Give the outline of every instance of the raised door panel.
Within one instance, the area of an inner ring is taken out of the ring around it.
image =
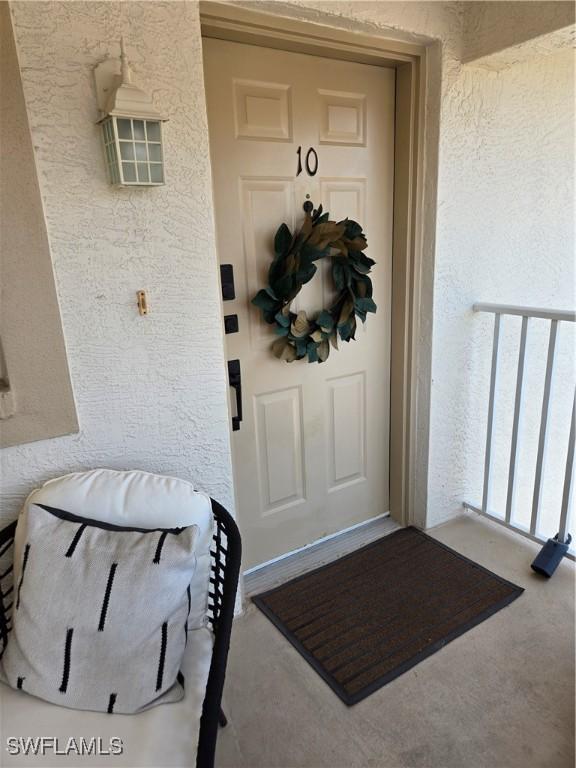
[[[261,509],[262,516],[266,516],[279,512],[304,501],[305,493],[304,489],[302,417],[302,394],[300,386],[255,396],[256,441],[257,446]]]
[[[233,80],[235,130],[236,138],[256,139],[262,141],[292,141],[292,122],[291,89],[289,85],[258,81],[240,80]]]
[[[366,146],[366,94],[326,90],[319,90],[318,95],[320,106],[319,144],[334,144],[344,146]]]
[[[243,226],[243,236],[244,254],[251,336],[252,342],[270,341],[270,328],[262,319],[261,312],[249,302],[262,287],[268,285],[268,272],[273,251],[274,236],[279,222],[285,222],[292,227],[293,215],[293,206],[292,179],[265,177],[252,178],[248,177],[240,180],[241,211]]]
[[[366,226],[365,208],[366,188],[366,178],[322,178],[320,182],[320,196],[324,209],[330,213],[330,218],[337,221],[347,218],[353,219]],[[322,296],[322,307],[329,307],[338,295],[330,275],[331,259],[324,259],[320,264]]]
[[[331,379],[327,381],[327,396],[326,400],[328,409],[327,419],[328,427],[327,454],[328,462],[328,491],[335,491],[366,479],[366,419],[365,376],[363,372]]]

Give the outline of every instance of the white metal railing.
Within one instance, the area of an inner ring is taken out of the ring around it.
[[[538,532],[545,456],[552,384],[557,343],[558,327],[560,322],[576,322],[576,312],[486,303],[478,303],[473,306],[474,311],[494,314],[494,326],[484,469],[482,501],[481,507],[464,501],[465,507],[491,519],[535,541],[541,542],[545,540]],[[529,324],[531,317],[550,321],[546,364],[532,499],[530,524],[528,530],[512,521],[519,442],[519,431],[522,409],[526,352]],[[494,417],[498,375],[501,315],[513,315],[522,317],[519,346],[511,440],[505,513],[500,515],[490,509],[492,474],[492,455],[494,431]],[[576,392],[573,401],[561,505],[558,514],[558,532],[561,542],[566,539],[572,482],[575,448]],[[568,556],[576,560],[572,550]]]

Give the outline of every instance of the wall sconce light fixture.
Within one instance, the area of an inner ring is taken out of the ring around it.
[[[168,120],[155,109],[151,97],[133,83],[123,41],[121,39],[120,75],[118,75],[118,60],[108,59],[96,67],[95,75],[99,106],[103,117],[98,121],[101,126],[107,167],[110,183],[121,186],[157,186],[165,183],[162,135],[162,122]]]

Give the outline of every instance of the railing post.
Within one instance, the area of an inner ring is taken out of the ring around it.
[[[510,524],[515,497],[515,476],[517,456],[520,419],[522,404],[523,383],[526,346],[528,323],[528,317],[524,316],[522,320],[517,373],[515,400],[510,457],[505,520]]]
[[[531,517],[530,532],[534,535],[537,528],[540,505],[542,483],[543,467],[546,451],[547,426],[552,382],[552,376],[554,363],[558,323],[558,320],[551,320],[547,359],[541,417],[533,496],[532,513]]]
[[[576,415],[576,392],[572,410],[571,421],[568,445],[566,466],[559,529],[559,540],[565,543],[567,531],[568,514],[570,503],[572,488],[573,467],[575,451]]]
[[[495,397],[497,377],[499,345],[500,321],[501,315],[497,312],[495,316],[492,355],[489,402],[485,453],[483,494],[482,505],[482,511],[486,513],[490,502],[491,480],[491,455],[493,431]]]
[[[483,482],[482,503],[477,505],[464,500],[463,506],[533,541],[544,543],[544,533],[539,531],[542,503],[542,493],[546,459],[549,452],[547,443],[550,438],[548,424],[553,389],[556,385],[554,368],[560,322],[576,324],[576,311],[489,303],[474,303],[473,311],[494,314],[494,325]],[[530,520],[528,528],[512,520],[516,504],[516,493],[519,457],[523,438],[522,429],[526,407],[526,381],[528,328],[533,317],[550,321],[544,385],[542,398]],[[505,509],[496,511],[492,497],[492,448],[497,427],[496,394],[499,384],[501,362],[499,344],[502,315],[520,316],[522,320],[517,366],[517,370]],[[576,392],[574,392],[562,495],[560,509],[546,509],[546,535],[553,524],[562,543],[567,543],[568,529],[573,527],[576,522],[571,516],[573,493],[576,486]],[[574,546],[566,552],[565,556],[576,561]],[[562,455],[560,461],[564,470]]]

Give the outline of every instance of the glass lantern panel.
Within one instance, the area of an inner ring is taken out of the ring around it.
[[[134,139],[144,141],[145,139],[144,121],[140,120],[133,120]]]
[[[149,160],[155,162],[162,162],[161,145],[159,144],[149,144],[148,146]]]
[[[160,141],[160,123],[153,121],[146,121],[146,128],[148,141]]]
[[[147,161],[147,157],[146,144],[143,142],[135,142],[135,148],[136,160],[141,161]]]
[[[124,162],[122,163],[124,182],[136,182],[136,168],[134,163],[130,162]]]
[[[138,182],[149,182],[149,176],[148,165],[145,163],[137,163],[138,171]]]
[[[163,178],[163,169],[161,164],[150,164],[150,178],[151,182],[158,183],[163,183],[164,179]]]
[[[132,135],[131,120],[127,119],[119,118],[118,117],[117,122],[118,135],[120,139],[131,139]]]
[[[123,160],[134,160],[134,148],[132,142],[126,142],[122,141],[124,142],[120,142],[120,153]]]

